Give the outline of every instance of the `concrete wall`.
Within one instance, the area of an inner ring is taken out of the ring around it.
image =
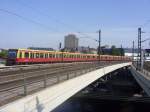
[[[4,106],[0,108],[0,112],[50,112],[69,98],[96,80],[106,74],[122,67],[131,65],[131,63],[126,63],[122,64],[118,64],[110,66],[105,67],[91,72],[85,74],[72,79],[66,81],[61,83],[45,89],[45,90],[39,92],[28,96],[13,102]]]
[[[136,80],[144,90],[147,94],[149,97],[150,95],[150,76],[146,76],[148,75],[141,73],[143,72],[138,71],[137,72],[133,66],[132,65],[131,72]]]

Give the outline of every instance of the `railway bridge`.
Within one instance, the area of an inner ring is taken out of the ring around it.
[[[150,94],[149,87],[150,83],[149,76],[148,72],[144,71],[143,72],[135,71],[137,70],[133,67],[131,62],[127,62],[115,63],[117,62],[109,63],[89,63],[88,61],[88,63],[56,64],[48,66],[44,65],[46,67],[40,66],[20,67],[20,66],[16,68],[16,70],[8,68],[7,70],[1,70],[1,74],[2,73],[6,74],[0,76],[0,88],[1,103],[0,112],[49,112],[51,111],[64,102],[72,96],[87,86],[103,76],[111,72],[124,67],[129,67],[135,78],[143,88],[149,96]]]

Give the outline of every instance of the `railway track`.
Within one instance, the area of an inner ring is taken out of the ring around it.
[[[20,71],[22,70],[14,71],[6,71],[0,72],[0,106],[19,98],[24,96],[28,94],[30,94],[34,92],[42,89],[55,84],[69,79],[80,75],[87,72],[103,67],[107,65],[108,65],[108,63],[71,63],[63,65],[59,64],[54,66],[48,66],[42,67],[39,69],[31,69]],[[114,63],[109,63],[109,64],[113,64]]]
[[[12,66],[4,67],[0,68],[0,75],[17,74],[15,73],[18,73],[29,72],[43,69],[47,69],[56,67],[65,66],[73,64],[76,64],[74,63],[55,63],[53,64],[41,64],[27,65],[22,65]]]

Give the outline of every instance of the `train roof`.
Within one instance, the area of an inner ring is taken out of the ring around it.
[[[51,52],[58,53],[62,53],[61,51],[52,51],[42,50],[38,50],[28,49],[24,49],[20,48],[16,50],[23,51],[31,51],[35,52],[33,51],[38,52]],[[77,54],[90,55],[98,55],[96,54],[87,54],[76,52],[75,53],[71,52],[62,52],[66,54]]]

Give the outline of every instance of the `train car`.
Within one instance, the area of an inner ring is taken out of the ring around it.
[[[39,50],[23,49],[10,49],[8,50],[7,65],[23,64],[27,64],[42,63],[51,63],[68,62],[72,62],[89,61],[99,61],[97,60],[104,61],[120,61],[122,60],[127,61],[131,60],[127,57],[123,56],[118,56],[104,55],[100,55],[100,57],[96,54],[90,54],[74,53],[66,52],[50,51]]]

